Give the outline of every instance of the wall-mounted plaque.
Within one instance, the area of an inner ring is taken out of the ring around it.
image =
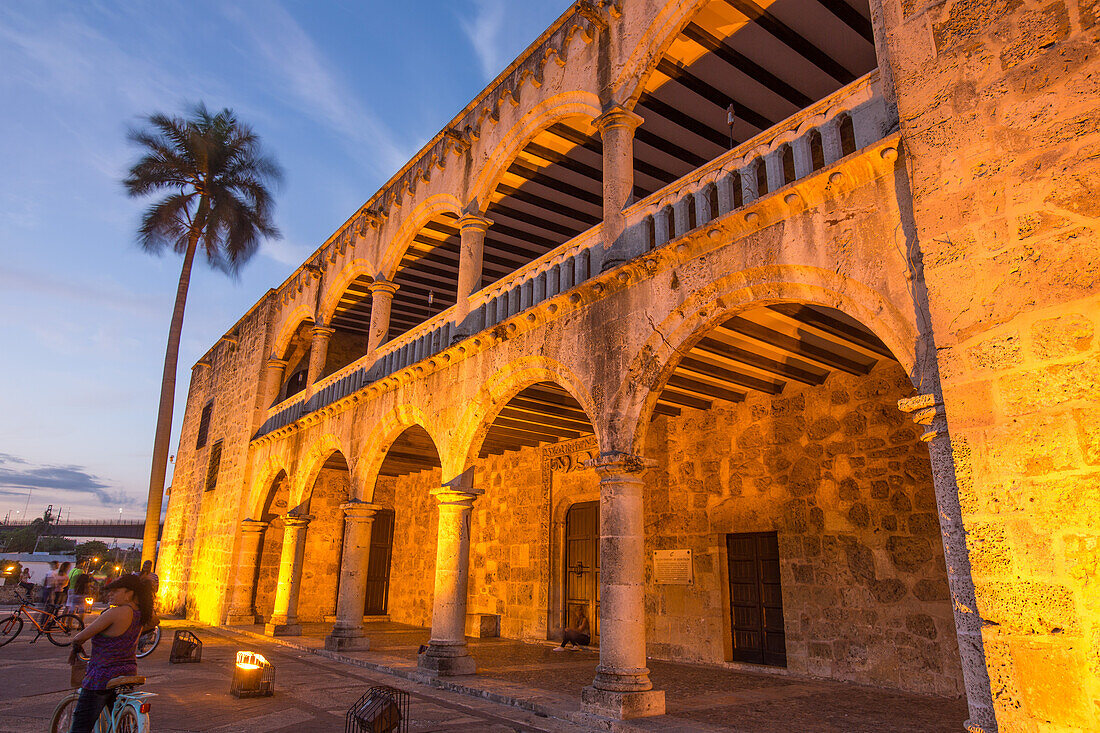
[[[660,550],[654,551],[654,579],[657,584],[689,585],[693,583],[693,573],[692,550],[687,549],[681,550]]]

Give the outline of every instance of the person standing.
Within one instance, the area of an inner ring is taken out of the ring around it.
[[[44,571],[44,575],[42,581],[42,587],[40,597],[40,603],[47,606],[51,601],[53,589],[53,579],[57,572],[59,566],[57,561],[50,561],[48,570]]]
[[[154,598],[159,588],[159,578],[153,571],[153,564],[151,560],[146,560],[143,564],[138,577],[150,584],[152,594]]]
[[[68,580],[71,563],[67,562],[62,562],[58,568],[56,573],[51,578],[52,591],[49,605],[55,609],[65,603],[65,592],[68,585]]]
[[[26,567],[23,567],[20,575],[19,584],[29,595],[33,592],[34,585],[31,579],[30,569]]]
[[[78,567],[69,577],[66,612],[76,615],[83,620],[85,613],[86,604],[84,599],[88,593],[90,576]]]

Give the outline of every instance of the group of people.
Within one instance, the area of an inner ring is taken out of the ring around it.
[[[54,612],[63,608],[65,613],[73,613],[83,618],[85,611],[85,598],[93,593],[95,581],[79,564],[75,565],[67,561],[59,563],[53,560],[42,581],[37,600],[49,611]],[[30,570],[24,567],[18,584],[33,597],[35,585],[31,579]]]

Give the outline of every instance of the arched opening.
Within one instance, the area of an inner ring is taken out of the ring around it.
[[[809,133],[809,144],[811,160],[811,166],[813,171],[819,170],[825,166],[823,143],[820,133],[816,128]]]
[[[708,221],[717,218],[719,214],[719,199],[717,186],[713,183],[709,183],[706,188],[706,195],[708,203],[709,213]]]
[[[266,524],[260,546],[260,551],[256,561],[254,589],[252,606],[259,621],[263,624],[271,617],[279,578],[279,568],[284,536],[284,517],[291,508],[289,504],[289,480],[286,472],[280,471],[272,481],[258,518]]]
[[[327,350],[326,361],[321,373],[322,378],[338,371],[362,357],[367,353],[372,302],[370,288],[373,278],[367,274],[360,274],[344,288],[329,318],[327,325],[335,330],[330,337]]]
[[[314,323],[312,319],[305,319],[298,325],[283,351],[281,356],[287,363],[284,369],[283,383],[274,401],[276,404],[301,392],[307,385],[307,379],[312,348],[312,330]]]
[[[681,416],[656,416],[646,427],[643,454],[658,464],[646,477],[644,500],[647,557],[654,563],[646,592],[647,653],[656,658],[705,663],[735,662],[785,667],[795,672],[952,698],[962,694],[962,678],[929,458],[918,429],[897,408],[897,401],[913,394],[907,374],[880,339],[862,323],[838,310],[812,304],[788,302],[753,306],[689,338],[667,370],[667,385],[679,385],[708,406],[684,409]],[[676,551],[690,557],[689,576],[661,573],[661,553]],[[965,718],[965,704],[945,700],[943,709]]]
[[[439,454],[429,433],[420,425],[413,425],[401,432],[387,450],[374,486],[373,503],[383,506],[373,521],[364,614],[368,616],[388,615],[392,621],[420,626],[430,626],[432,618],[438,514],[431,492],[442,483]]]
[[[637,195],[649,195],[732,148],[736,148],[877,67],[868,1],[784,0],[762,4],[747,0],[715,0],[704,5],[665,47],[639,93],[636,111],[645,119],[635,135],[635,179]]]
[[[789,144],[784,144],[780,149],[780,153],[783,175],[783,179],[784,185],[792,183],[796,180],[796,174],[793,150]]]
[[[855,137],[854,125],[851,116],[847,114],[842,114],[839,119],[839,127],[842,155],[849,155],[855,152],[857,148]]]
[[[352,496],[349,466],[341,451],[333,451],[320,467],[299,512],[313,516],[306,531],[298,606],[298,618],[304,622],[318,622],[332,619],[335,615],[341,565],[344,529],[344,516],[341,506]]]
[[[471,547],[468,613],[475,618],[490,618],[489,627],[499,626],[500,636],[514,639],[559,638],[568,613],[583,607],[589,615],[593,636],[598,640],[598,508],[593,515],[590,503],[600,498],[597,474],[583,464],[598,453],[592,422],[583,407],[569,391],[553,382],[543,381],[526,386],[511,397],[487,420],[482,439],[472,447],[470,464],[474,466],[474,484],[485,491],[474,506],[471,522]],[[581,502],[589,503],[589,522],[584,526],[573,523],[574,533],[588,531],[587,553],[580,567],[570,552],[566,531],[568,507]],[[574,565],[566,570],[567,555]]]

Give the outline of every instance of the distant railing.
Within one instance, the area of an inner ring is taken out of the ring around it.
[[[726,213],[741,208],[882,139],[896,123],[888,115],[875,70],[625,209],[625,251],[631,258],[655,248]],[[450,346],[452,339],[487,329],[539,303],[571,289],[594,276],[601,268],[596,246],[600,241],[601,225],[597,225],[470,296],[470,314],[458,324],[454,305],[381,346],[373,357],[367,355],[272,408],[256,437],[278,430],[377,381],[435,355]]]

